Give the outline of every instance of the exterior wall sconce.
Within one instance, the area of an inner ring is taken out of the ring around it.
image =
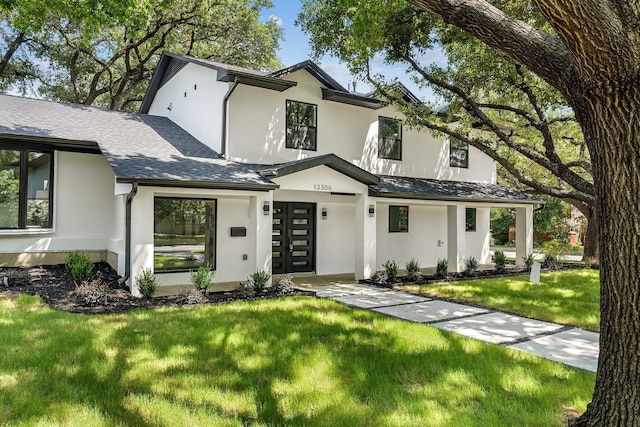
[[[375,206],[373,205],[369,205],[369,211],[368,209],[369,215],[370,217],[374,217],[375,215]]]
[[[265,201],[263,205],[263,213],[265,216],[270,214],[270,203],[267,201]]]
[[[171,103],[167,106],[167,110],[171,111],[172,109],[172,103]]]
[[[326,220],[328,215],[327,208],[322,208],[321,215],[323,220]]]

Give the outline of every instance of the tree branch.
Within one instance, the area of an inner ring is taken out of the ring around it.
[[[566,93],[566,77],[574,73],[568,51],[560,39],[549,34],[511,16],[483,0],[407,0],[417,7],[439,17],[449,24],[456,26],[466,31],[491,47],[503,53],[510,58],[524,65],[562,93]]]

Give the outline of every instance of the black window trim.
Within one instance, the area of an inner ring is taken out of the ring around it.
[[[451,167],[468,169],[469,167],[469,144],[466,142],[450,136],[449,141],[449,166]],[[451,161],[452,155],[453,149],[454,151],[453,144],[453,140],[456,140],[460,142],[465,144],[466,148],[466,149],[461,148],[457,148],[455,149],[461,150],[465,150],[466,152],[465,165],[453,165]]]
[[[49,231],[53,229],[54,179],[55,150],[45,145],[19,142],[0,141],[0,150],[20,151],[20,161],[19,180],[20,184],[19,191],[18,222],[18,227],[0,227],[0,231],[10,230],[41,231]],[[46,154],[50,155],[49,168],[49,182],[48,225],[41,227],[27,227],[27,213],[28,209],[27,205],[28,191],[28,152],[34,152]]]
[[[391,160],[402,161],[402,157],[403,151],[402,147],[403,143],[403,129],[402,120],[396,118],[384,116],[378,116],[378,157],[382,159],[387,159]],[[384,138],[393,139],[399,144],[399,154],[398,158],[387,156],[381,154],[381,138],[383,138],[380,133],[380,119],[385,119],[394,121],[399,123],[399,131],[400,133],[399,138],[395,138],[385,137]]]
[[[295,149],[309,151],[317,151],[318,139],[317,137],[318,133],[318,104],[308,103],[310,102],[299,101],[291,99],[286,99],[285,104],[286,109],[285,114],[285,148],[291,149]],[[314,130],[315,138],[314,137],[315,145],[313,148],[295,147],[289,143],[288,133],[287,131],[289,127],[288,119],[289,115],[289,103],[293,103],[309,105],[315,107],[314,111],[315,113],[314,120],[315,126],[303,125]]]
[[[391,233],[408,233],[409,231],[409,205],[389,205],[388,217],[388,232]],[[407,229],[405,230],[392,230],[392,220],[391,209],[393,208],[406,208],[407,218]]]
[[[188,200],[215,201],[214,214],[215,221],[213,238],[214,252],[214,256],[211,265],[211,270],[216,270],[217,268],[218,249],[217,245],[218,241],[217,237],[218,231],[218,208],[219,202],[217,198],[199,197],[191,197],[188,195],[181,195],[177,194],[173,196],[165,195],[162,196],[154,195],[154,216],[155,214],[155,199],[168,199],[172,200],[181,199]],[[166,274],[190,272],[193,269],[186,268],[182,269],[162,270],[155,270],[155,260],[153,270],[155,274]],[[154,257],[155,255],[155,241],[154,243]],[[153,234],[155,235],[155,225]]]

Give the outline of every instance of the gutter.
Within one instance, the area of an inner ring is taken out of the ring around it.
[[[138,183],[134,181],[132,183],[132,189],[127,195],[125,213],[125,273],[123,277],[117,281],[119,285],[121,285],[130,279],[131,271],[131,225],[132,215],[131,208],[132,202],[137,193],[138,187]]]
[[[223,99],[222,112],[222,120],[221,143],[221,151],[220,155],[224,157],[226,154],[227,130],[228,102],[230,97],[235,90],[239,83],[238,81],[238,77],[234,76],[233,84],[229,89],[225,95]]]

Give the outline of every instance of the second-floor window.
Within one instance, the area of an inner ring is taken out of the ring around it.
[[[300,149],[316,151],[317,147],[317,105],[287,100],[286,105],[286,147]]]
[[[469,168],[469,163],[468,156],[469,148],[467,143],[455,138],[450,137],[450,166],[452,167]]]
[[[383,158],[397,160],[401,160],[402,152],[402,122],[396,119],[384,117],[379,117],[378,122],[378,157]]]

